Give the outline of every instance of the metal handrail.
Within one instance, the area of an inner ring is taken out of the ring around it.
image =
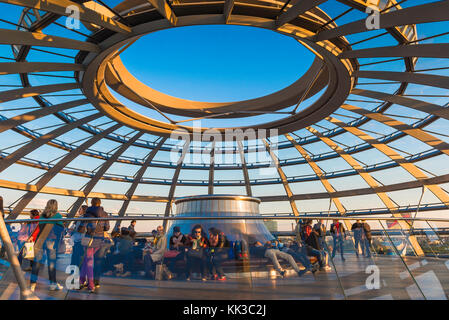
[[[5,220],[5,223],[25,223],[48,222],[84,221],[110,221],[112,220],[117,221],[140,220],[157,221],[196,220],[287,220],[310,219],[312,218],[309,216],[264,216],[217,216],[219,217],[203,216],[197,217],[191,216],[187,217],[183,216],[156,217],[128,216],[125,217],[112,216],[105,218],[55,218],[42,220],[30,219],[22,219],[10,220],[12,219]],[[388,220],[397,221],[419,221],[442,222],[449,222],[449,219],[441,218],[402,218],[390,217],[386,218],[370,217],[357,218],[353,217],[315,217],[314,220],[342,220],[344,221],[349,220],[384,221]]]

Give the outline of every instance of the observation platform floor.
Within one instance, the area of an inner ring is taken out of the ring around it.
[[[407,269],[400,257],[392,256],[357,257],[352,253],[347,253],[344,263],[338,255],[334,260],[335,269],[331,262],[332,271],[319,271],[314,275],[308,273],[299,278],[291,269],[285,278],[273,276],[273,272],[260,273],[248,273],[247,277],[234,277],[230,273],[226,282],[194,280],[190,281],[180,280],[152,280],[141,278],[101,277],[101,287],[91,294],[86,290],[65,290],[52,292],[48,291],[48,281],[40,277],[35,294],[41,299],[105,300],[147,299],[204,300],[219,300],[280,299],[284,300],[299,299],[355,299],[410,299],[419,300],[424,299],[423,295],[428,299],[449,299],[449,260],[430,257],[404,257]],[[0,299],[20,299],[17,283],[3,279],[0,283]],[[58,270],[58,280],[63,286],[68,275]],[[47,274],[47,270],[41,270],[40,276]],[[29,278],[29,271],[25,276]]]

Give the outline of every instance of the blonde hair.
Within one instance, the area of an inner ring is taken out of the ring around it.
[[[50,218],[54,216],[58,211],[58,205],[57,200],[53,199],[49,199],[47,203],[45,208],[42,213],[42,216],[45,218]]]

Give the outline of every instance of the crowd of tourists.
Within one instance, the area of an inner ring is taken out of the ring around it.
[[[86,289],[93,293],[100,285],[101,276],[112,276],[127,277],[139,275],[151,279],[170,279],[176,277],[190,281],[195,273],[200,275],[202,281],[214,280],[226,282],[225,266],[227,261],[240,260],[269,262],[282,277],[286,276],[286,263],[300,276],[308,272],[329,271],[329,255],[333,260],[338,250],[344,262],[344,241],[347,237],[344,224],[335,219],[330,226],[329,233],[333,239],[333,246],[328,246],[326,242],[327,227],[321,219],[315,225],[310,218],[298,221],[295,231],[296,239],[285,243],[277,240],[261,243],[256,236],[250,236],[239,241],[229,241],[227,235],[215,227],[205,230],[201,224],[194,225],[189,234],[183,234],[178,226],[174,226],[169,240],[162,226],[158,226],[150,238],[138,238],[135,230],[136,220],[131,221],[130,227],[121,227],[119,222],[111,229],[110,223],[107,219],[95,220],[95,218],[107,218],[108,214],[104,211],[99,198],[92,198],[90,206],[82,205],[75,217],[92,218],[88,220],[79,220],[74,223],[59,221],[46,221],[50,219],[62,219],[56,200],[49,200],[41,214],[38,210],[31,210],[30,216],[35,222],[23,224],[16,238],[19,261],[21,265],[25,256],[30,262],[30,267],[24,270],[31,271],[30,280],[31,291],[35,290],[39,273],[46,258],[50,287],[51,291],[63,289],[56,279],[56,263],[63,237],[70,237],[71,253],[70,264],[79,268],[79,290]],[[371,234],[369,225],[364,221],[357,220],[351,227],[357,256],[360,248],[363,255],[370,256]],[[30,245],[33,252],[31,258],[29,254]]]

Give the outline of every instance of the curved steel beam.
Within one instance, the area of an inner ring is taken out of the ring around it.
[[[6,63],[0,63],[0,75],[12,74],[23,73],[40,72],[63,71],[82,71],[86,68],[80,64],[65,63],[43,62],[8,62]]]
[[[326,192],[322,193],[300,194],[292,195],[291,200],[329,199],[329,197],[340,198],[364,195],[375,194],[375,192],[390,192],[411,189],[421,188],[425,185],[449,183],[449,174],[422,180],[418,180],[377,187],[375,188],[366,188],[338,191],[330,194]],[[39,192],[46,194],[69,196],[80,197],[84,196],[84,192],[77,190],[72,190],[65,188],[61,188],[44,186]],[[0,188],[4,188],[25,191],[38,191],[36,185],[4,180],[0,180]],[[96,192],[92,192],[87,196],[88,198],[97,197],[101,199],[120,200],[128,200],[125,194],[116,194]],[[169,202],[167,197],[141,195],[133,195],[130,200],[141,202]],[[288,196],[263,196],[258,197],[263,202],[289,201]]]
[[[385,80],[402,82],[407,83],[411,83],[449,89],[449,77],[436,75],[405,72],[376,71],[354,71],[352,75],[354,77],[364,78]]]
[[[121,127],[120,123],[113,126],[96,135],[92,136],[89,140],[85,142],[76,149],[66,155],[56,164],[41,177],[36,183],[36,191],[28,191],[21,199],[16,205],[8,217],[8,219],[15,219],[37,194],[41,191],[43,187],[61,171],[66,165],[72,161],[78,156],[85,150],[103,138],[108,134],[116,130]]]
[[[325,177],[323,172],[319,166],[314,162],[306,150],[302,147],[288,134],[285,134],[286,138],[292,143],[295,148],[307,162],[316,175],[320,180],[323,186],[329,194],[332,200],[341,216],[345,214],[346,210],[339,199],[331,197],[330,195],[336,191]]]
[[[141,180],[149,165],[161,147],[166,142],[167,138],[162,138],[158,144],[148,155],[145,161],[142,166],[138,170],[130,187],[125,194],[125,200],[122,205],[119,211],[119,216],[122,217],[124,216],[131,200],[133,198],[135,190],[136,190]],[[119,225],[116,223],[116,227]]]
[[[367,97],[374,99],[381,100],[392,103],[400,105],[423,112],[431,114],[449,120],[449,108],[445,108],[439,105],[434,104],[423,101],[397,95],[374,91],[359,89],[352,89],[351,94]]]
[[[32,97],[43,94],[69,90],[78,89],[81,87],[78,83],[64,83],[62,84],[57,84],[38,86],[26,87],[18,89],[4,91],[0,92],[0,103],[6,102],[23,98]]]
[[[0,173],[23,157],[30,153],[54,139],[68,132],[81,125],[89,122],[99,118],[103,116],[100,112],[95,114],[91,115],[64,126],[58,128],[31,141],[17,150],[13,152],[1,160],[0,165]]]
[[[448,18],[447,13],[449,10],[449,1],[438,1],[432,3],[420,5],[386,13],[380,15],[380,28],[384,29],[399,26],[433,22],[446,21]],[[363,19],[334,28],[322,31],[312,38],[313,41],[321,41],[362,32],[369,31],[366,26],[366,19]]]
[[[0,29],[0,44],[19,45],[35,46],[44,47],[61,48],[79,50],[81,51],[100,52],[100,47],[94,43],[75,40],[68,38],[60,37],[56,36],[48,35],[38,32],[31,32],[15,30],[4,29]]]
[[[278,28],[291,21],[295,19],[300,15],[327,1],[328,0],[299,0],[293,5],[279,16],[276,20],[276,28]]]
[[[432,44],[418,44],[397,46],[381,47],[372,48],[366,49],[354,50],[342,52],[338,57],[343,59],[352,58],[362,58],[385,57],[415,57],[438,58],[449,58],[449,44],[445,43],[436,43]]]
[[[82,99],[59,104],[50,106],[36,110],[23,114],[13,117],[9,119],[0,121],[0,133],[23,124],[40,118],[48,115],[68,109],[89,103],[88,99]]]
[[[246,191],[248,196],[252,197],[252,193],[250,181],[247,166],[242,143],[241,141],[237,139],[237,143],[238,151],[240,156],[245,184]]]
[[[83,190],[85,197],[79,197],[72,206],[68,216],[73,218],[81,205],[87,198],[87,196],[92,190],[101,178],[111,166],[113,164],[114,164],[119,157],[121,155],[138,139],[143,135],[143,132],[139,132],[130,139],[129,139],[127,143],[121,145],[107,161],[103,163],[99,170],[95,174],[89,181]]]
[[[148,1],[163,17],[167,19],[172,26],[176,26],[177,24],[178,19],[173,11],[166,1],[167,0],[148,0]]]
[[[446,154],[449,155],[449,144],[418,128],[413,127],[400,121],[384,115],[380,113],[372,112],[368,110],[358,107],[351,105],[346,104],[341,106],[341,108],[364,116],[400,131],[415,138],[436,149],[437,149]]]
[[[360,164],[360,163],[347,153],[339,146],[335,142],[328,138],[323,136],[320,132],[315,129],[311,127],[305,128],[318,137],[327,145],[337,153],[352,167],[369,186],[373,191],[372,193],[376,193],[380,199],[384,204],[390,211],[394,212],[396,206],[392,200],[388,196],[385,192],[378,192],[375,190],[379,188],[378,182],[368,173],[364,169]]]
[[[66,0],[43,0],[45,1],[37,0],[0,0],[0,2],[17,5],[54,13],[63,16],[69,16],[73,13],[66,8],[70,7],[77,7],[79,11],[79,16],[80,20],[97,25],[101,26],[112,31],[123,33],[129,33],[133,31],[130,28],[119,22],[88,8],[81,4]]]
[[[228,23],[229,20],[233,9],[234,7],[234,0],[225,0],[224,5],[223,12],[225,23]]]
[[[168,196],[168,201],[165,209],[164,216],[164,217],[168,217],[171,209],[175,190],[179,176],[180,172],[185,156],[189,150],[190,144],[190,140],[186,141],[183,147],[182,153],[178,161],[178,164],[173,176],[171,185]],[[164,220],[163,225],[164,231],[166,230],[167,226],[167,220]]]
[[[423,180],[428,179],[428,176],[417,167],[413,164],[409,162],[403,157],[387,145],[379,142],[378,140],[372,137],[361,130],[360,129],[348,126],[343,122],[339,120],[332,117],[328,117],[325,119],[333,124],[345,129],[348,132],[354,135],[358,138],[366,142],[397,163],[411,175],[418,180]],[[449,195],[444,191],[437,185],[425,185],[441,202],[448,206],[449,206]]]
[[[210,155],[209,173],[208,186],[208,194],[210,195],[214,194],[214,180],[215,154],[215,141],[213,141],[212,144]]]
[[[297,216],[299,215],[299,210],[298,210],[295,202],[292,198],[293,194],[287,180],[287,178],[280,165],[279,166],[279,161],[277,157],[271,149],[266,139],[262,139],[263,144],[264,143],[266,150],[269,154],[272,159],[280,177],[287,196],[294,215]]]

